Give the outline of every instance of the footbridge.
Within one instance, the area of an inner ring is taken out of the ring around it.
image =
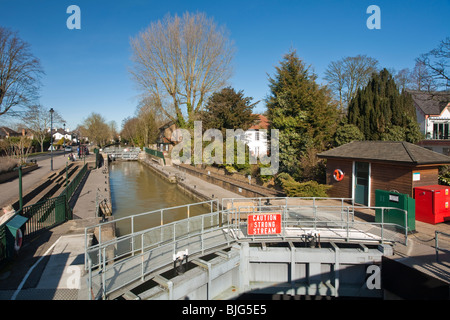
[[[398,242],[406,244],[409,231],[401,226],[382,221],[377,223],[359,220],[354,212],[375,209],[370,207],[356,207],[351,199],[311,198],[239,198],[207,201],[189,205],[152,211],[96,225],[85,229],[85,273],[86,299],[235,299],[244,294],[281,294],[323,297],[382,297],[379,275],[382,257],[393,254],[393,245]],[[127,233],[110,240],[102,240],[103,231],[118,223],[128,226]],[[140,231],[138,220],[143,219],[156,219],[159,225]],[[171,210],[186,209],[186,219],[170,221]],[[206,213],[195,216],[190,215],[194,206],[202,206]],[[407,213],[401,209],[376,207],[384,214],[387,210],[402,210],[407,220]]]
[[[138,160],[140,151],[141,151],[140,148],[136,147],[130,147],[126,148],[118,146],[110,146],[105,148],[104,149],[103,147],[102,152],[107,155],[108,159],[112,161],[119,160]]]

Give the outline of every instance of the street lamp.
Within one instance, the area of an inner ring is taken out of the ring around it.
[[[64,140],[63,139],[63,144],[64,152],[63,150],[64,157],[65,159],[65,134],[66,136],[65,125],[67,124],[63,123],[64,130],[63,128],[64,132],[63,138]]]
[[[54,112],[53,108],[50,109],[51,119],[51,128],[50,132],[51,136],[51,144],[50,149],[51,147],[51,171],[53,171],[53,112]]]

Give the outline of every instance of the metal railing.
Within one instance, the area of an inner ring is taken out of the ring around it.
[[[254,197],[252,198],[222,198],[222,208],[238,206],[243,203],[247,205],[250,201],[254,205],[260,208],[270,205],[283,205],[287,207],[294,205],[306,205],[314,207],[318,204],[322,203],[322,204],[326,201],[332,201],[340,203],[339,206],[335,204],[328,206],[331,207],[340,207],[343,211],[345,207],[349,207],[350,213],[353,214],[355,206],[353,198],[335,198],[313,197]]]
[[[166,165],[165,156],[164,158],[164,153],[160,151],[151,149],[144,147],[144,151],[148,154],[158,158],[161,158],[163,160],[164,164],[165,165]]]
[[[125,243],[125,239],[129,239],[131,235],[136,234],[142,231],[142,227],[139,227],[136,222],[138,219],[143,220],[157,219],[159,227],[174,221],[168,216],[172,216],[174,212],[179,212],[181,208],[186,210],[186,219],[191,218],[191,212],[195,209],[204,213],[208,211],[211,213],[218,209],[219,204],[217,199],[215,199],[196,203],[154,210],[109,221],[85,228],[85,252],[91,251],[94,248],[101,248],[105,245],[108,246],[111,241],[104,241],[102,234],[104,229],[111,228],[116,228],[116,225],[120,223],[122,227],[121,229],[126,230],[124,234],[114,239],[112,242],[117,244],[117,250],[121,251],[125,251],[127,247],[123,248],[120,244],[121,242]],[[98,234],[98,243],[94,246],[89,247],[89,239],[88,234],[93,233]],[[131,237],[131,252],[135,252],[135,242],[133,237]],[[87,271],[87,258],[85,254],[85,266]],[[125,256],[129,253],[119,254],[119,256]],[[209,211],[205,208],[209,206]],[[203,210],[199,210],[198,208],[203,208]]]
[[[439,235],[444,235],[442,236],[450,237],[450,234],[435,230],[435,243],[436,257],[436,261],[439,262],[439,251],[443,251],[450,252],[450,249],[446,249],[439,246]]]
[[[144,277],[148,274],[171,264],[177,251],[188,247],[190,255],[221,245],[229,245],[231,241],[250,240],[255,241],[299,238],[313,230],[319,230],[322,238],[332,241],[363,241],[380,243],[391,242],[407,242],[408,229],[391,223],[385,223],[383,218],[386,210],[395,210],[405,213],[405,226],[407,226],[407,212],[398,208],[378,207],[364,207],[364,209],[381,209],[381,223],[355,221],[353,201],[345,207],[344,202],[350,199],[343,199],[340,205],[328,205],[316,198],[308,198],[313,204],[294,204],[293,199],[277,198],[257,198],[257,204],[245,205],[245,198],[231,200],[232,206],[227,205],[227,199],[221,203],[223,208],[219,209],[217,200],[158,210],[119,219],[109,223],[115,223],[121,220],[128,219],[132,225],[130,233],[105,242],[100,238],[98,244],[87,246],[87,234],[89,229],[98,228],[98,233],[101,238],[101,229],[106,224],[101,224],[85,229],[86,244],[85,265],[89,273],[88,285],[91,298],[105,297],[110,293]],[[282,217],[280,234],[248,235],[248,214],[269,214],[278,212]],[[148,216],[152,214],[159,214],[161,218],[161,225],[148,229],[135,231],[134,220],[139,216]],[[185,219],[164,224],[164,211],[181,207],[187,207],[187,215]],[[199,204],[209,204],[211,212],[193,217],[189,217],[189,208]],[[277,205],[271,200],[280,200]]]
[[[70,201],[74,193],[77,189],[80,183],[86,174],[88,170],[88,164],[84,164],[80,171],[78,173],[74,178],[66,187],[62,193],[66,195],[67,199],[67,201]]]
[[[188,248],[189,255],[201,253],[225,243],[229,245],[232,240],[225,232],[220,232],[225,226],[220,223],[221,212],[213,212],[163,225],[124,236],[113,241],[105,242],[101,245],[94,245],[86,250],[86,264],[88,272],[88,287],[90,299],[104,298],[110,293],[120,289],[137,280],[142,279],[147,275],[173,263],[173,258],[179,250]],[[125,246],[127,250],[118,253],[116,249],[121,246]],[[98,268],[98,272],[94,272],[94,268]],[[215,235],[210,236],[214,232],[219,232]]]
[[[381,222],[367,222],[355,220],[354,212],[350,206],[344,207],[305,205],[288,206],[280,205],[276,206],[272,205],[265,206],[240,206],[228,211],[228,217],[224,217],[230,224],[230,230],[233,230],[234,235],[240,239],[249,239],[254,241],[266,239],[294,237],[306,234],[312,231],[322,230],[321,233],[322,239],[352,241],[374,241],[382,243],[389,242],[400,242],[407,245],[408,233],[409,229],[396,224],[384,222],[384,215],[390,210],[395,210],[404,214],[406,224],[407,222],[407,211],[402,209],[387,207],[364,207],[364,209],[376,209],[381,210]],[[276,234],[250,235],[248,231],[248,217],[255,214],[281,214],[281,224],[280,233]]]
[[[17,211],[9,220],[4,222],[0,227],[0,262],[4,260],[8,259],[6,247],[11,244],[7,243],[6,234],[6,223],[16,215],[20,214],[28,219],[25,225],[23,236],[27,238],[31,238],[43,231],[47,230],[73,218],[72,210],[69,205],[69,202],[74,193],[87,172],[87,165],[86,163],[74,178],[66,187],[59,196],[43,200],[31,205],[23,207],[21,211]]]
[[[116,147],[112,148],[109,147],[102,149],[102,152],[107,154],[108,156],[110,155],[114,155],[114,157],[119,159],[126,160],[138,160],[140,151],[142,150],[138,147],[130,148],[123,148],[119,147],[119,148]]]

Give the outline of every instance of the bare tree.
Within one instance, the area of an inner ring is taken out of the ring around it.
[[[410,88],[412,82],[411,75],[411,71],[407,68],[403,68],[397,72],[394,70],[390,73],[394,75],[394,79],[397,85],[400,90],[405,90],[409,88]]]
[[[31,130],[35,139],[40,143],[41,153],[43,150],[43,146],[45,138],[49,133],[51,125],[51,115],[48,109],[41,105],[31,105],[27,107],[24,115],[22,116],[22,120],[29,130]],[[65,121],[56,109],[53,113],[53,122],[54,128]]]
[[[99,146],[106,144],[110,137],[110,128],[103,117],[99,113],[92,112],[89,117],[84,120],[83,124],[79,127],[83,136],[88,137],[89,141],[96,143]]]
[[[425,54],[422,54],[418,59],[417,57],[416,62],[425,66],[428,71],[430,76],[437,81],[436,85],[440,87],[444,87],[448,88],[450,84],[450,37],[446,37],[446,39],[442,40],[438,46],[438,47]]]
[[[127,141],[133,145],[134,146],[138,143],[137,138],[137,130],[139,123],[139,119],[136,117],[128,117],[124,119],[123,118],[122,124],[121,137],[122,139]]]
[[[434,91],[438,88],[434,77],[430,74],[429,70],[425,64],[421,60],[417,60],[414,68],[410,75],[411,83],[411,89],[419,91]]]
[[[116,121],[113,120],[108,123],[110,138],[110,140],[114,141],[118,141],[119,139],[119,134],[117,129],[117,125]]]
[[[0,27],[0,115],[8,113],[14,115],[13,108],[17,106],[23,106],[37,97],[37,92],[39,85],[39,77],[43,72],[39,60],[34,57],[30,51],[30,45],[18,37],[17,34],[5,28]]]
[[[377,71],[378,62],[376,59],[363,55],[358,55],[354,57],[345,57],[340,60],[332,62],[329,64],[325,72],[325,80],[327,80],[330,87],[335,95],[338,96],[339,106],[342,111],[346,108],[351,99],[355,96],[358,89],[366,85],[370,78],[373,72]]]
[[[133,68],[130,72],[133,78],[146,96],[150,96],[167,117],[174,121],[181,127],[188,127],[192,125],[208,96],[210,94],[224,86],[231,75],[230,65],[233,55],[233,46],[224,27],[218,27],[213,20],[209,18],[203,13],[192,14],[187,12],[182,17],[167,15],[162,21],[152,22],[147,29],[131,40]]]

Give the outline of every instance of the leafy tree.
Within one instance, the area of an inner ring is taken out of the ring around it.
[[[303,168],[301,168],[300,159],[306,156],[311,159],[311,151],[320,152],[331,146],[336,128],[338,116],[337,105],[333,103],[328,88],[319,86],[315,81],[316,77],[298,56],[295,50],[285,55],[279,66],[276,67],[276,73],[273,78],[269,77],[270,96],[266,100],[268,118],[272,129],[279,129],[279,149],[280,171],[289,173],[296,179],[302,180],[309,178],[302,175]]]
[[[335,135],[335,146],[340,146],[353,141],[359,141],[364,140],[364,136],[356,125],[353,124],[343,123],[337,128]]]
[[[243,91],[236,92],[233,88],[227,87],[215,93],[209,98],[204,110],[201,114],[202,126],[204,130],[212,128],[222,130],[224,134],[226,129],[239,129],[246,130],[253,125],[257,119],[257,115],[252,114],[253,107],[259,102],[251,103],[253,99],[252,97],[244,97]]]
[[[348,110],[348,123],[357,126],[366,140],[393,140],[400,141],[405,140],[413,143],[422,139],[416,118],[416,114],[411,95],[405,91],[399,92],[393,77],[388,70],[384,69],[378,73],[373,73],[371,79],[365,88],[359,89],[354,99],[351,100]]]

